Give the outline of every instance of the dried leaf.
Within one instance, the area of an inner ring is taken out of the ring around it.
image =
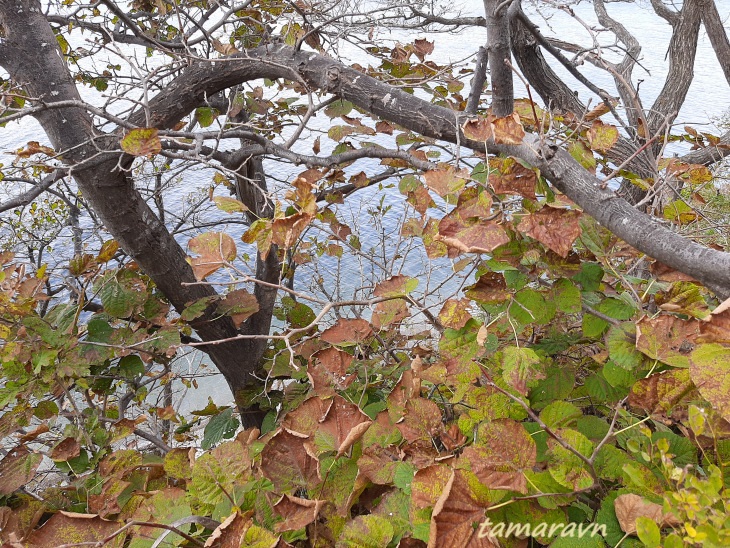
[[[574,210],[567,210],[544,207],[542,209],[522,219],[518,227],[520,231],[537,240],[565,259],[572,249],[572,244],[581,233],[580,218],[582,214]]]

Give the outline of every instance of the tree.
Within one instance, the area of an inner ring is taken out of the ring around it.
[[[660,326],[643,323],[644,343],[629,319],[644,310],[663,309],[706,320],[711,305],[730,297],[730,256],[714,213],[699,211],[714,190],[712,169],[730,152],[730,131],[719,137],[688,128],[685,136],[673,136],[670,131],[692,81],[699,31],[704,26],[730,85],[730,44],[714,1],[686,0],[680,9],[652,0],[651,7],[672,29],[665,88],[651,107],[645,108],[632,77],[642,47],[601,0],[593,2],[599,24],[616,38],[613,46],[571,44],[545,35],[517,1],[484,0],[484,18],[437,11],[429,2],[335,3],[256,1],[232,2],[100,1],[91,3],[0,0],[0,64],[10,77],[3,82],[3,124],[31,116],[40,123],[51,147],[32,142],[17,153],[19,164],[4,169],[6,179],[30,183],[30,189],[0,206],[3,211],[26,206],[51,191],[62,198],[75,231],[71,278],[54,285],[34,255],[40,271],[31,284],[18,269],[10,300],[31,299],[7,313],[25,317],[23,328],[37,333],[46,352],[22,358],[40,371],[59,359],[59,340],[41,325],[72,330],[75,343],[62,350],[79,362],[92,359],[78,349],[92,343],[118,353],[95,357],[123,374],[140,366],[126,355],[134,351],[166,364],[170,348],[186,343],[205,351],[231,387],[245,427],[260,427],[287,397],[303,402],[292,387],[304,384],[335,394],[335,362],[367,355],[369,339],[401,366],[397,328],[413,307],[425,315],[438,334],[439,351],[451,360],[443,375],[467,374],[476,346],[494,351],[507,383],[483,382],[517,405],[544,373],[534,371],[542,357],[524,344],[536,344],[555,314],[585,314],[582,326],[597,341],[607,332],[611,360],[639,369],[647,357],[673,365],[690,350],[660,350]],[[314,223],[328,228],[331,245],[307,253],[341,254],[344,246],[357,254],[359,243],[329,205],[394,176],[417,214],[399,228],[404,236],[421,238],[430,258],[467,256],[477,272],[464,298],[446,300],[438,315],[412,294],[412,279],[398,274],[376,283],[373,295],[357,300],[308,300],[293,287],[297,265],[307,261],[302,235]],[[167,185],[193,165],[215,170],[211,200],[245,224],[244,242],[257,246],[250,271],[242,271],[234,239],[223,229],[198,234],[189,241],[190,257],[173,233],[192,219],[172,210]],[[433,32],[486,27],[486,42],[463,73],[428,60],[434,45],[424,37],[389,48],[368,38],[380,25]],[[600,481],[593,464],[602,443],[589,455],[573,448],[581,440],[569,433],[564,466],[578,458],[582,473],[561,484],[578,492]],[[274,193],[267,167],[276,162],[305,166],[284,195]],[[95,250],[84,249],[78,237],[82,211],[114,240]],[[49,296],[71,294],[70,320],[43,319],[49,302],[35,300],[42,281]],[[546,54],[562,65],[601,102],[591,110],[545,61]],[[372,318],[338,318],[330,329],[319,332],[321,320],[330,310],[358,306],[373,308]],[[420,394],[420,380],[398,385],[425,406],[414,413],[438,423],[438,407]],[[604,91],[580,73],[577,58],[608,73],[616,91]],[[513,96],[515,74],[526,81],[545,106]],[[339,40],[350,40],[364,57],[351,66],[337,55]],[[678,158],[663,157],[668,140],[688,141],[694,149]],[[314,118],[321,112],[344,123],[327,129],[328,146]],[[595,295],[605,272],[611,272],[613,291],[624,299]],[[325,360],[322,348],[303,349],[304,342],[316,338],[334,346]],[[223,294],[214,275],[224,269],[236,279]],[[369,422],[352,419],[354,411],[337,399],[353,430]],[[335,437],[338,458],[358,440]],[[105,93],[94,102],[82,99],[84,85]],[[281,313],[287,328],[272,337],[272,318]],[[718,335],[707,340],[724,356],[727,340]],[[442,483],[461,488],[467,480],[456,472]],[[324,382],[312,364],[326,361],[331,367]],[[24,389],[7,386],[5,401],[21,398]],[[725,410],[716,392],[699,390],[704,398]],[[122,340],[115,321],[140,334]],[[82,330],[78,326],[85,311],[97,313]],[[379,135],[393,146],[355,139]],[[72,178],[81,194],[58,188]],[[279,378],[296,379],[284,389],[272,389]],[[121,269],[104,273],[103,265],[114,258]],[[686,227],[703,232],[697,241],[682,233]],[[462,96],[464,73],[470,77],[470,94]],[[277,456],[266,452],[264,459],[272,471]],[[50,374],[42,386],[49,391],[58,377]],[[180,322],[167,314],[167,302],[180,314]],[[231,422],[218,421],[219,441]],[[408,441],[429,443],[409,430]],[[534,424],[546,425],[524,404]],[[488,338],[488,325],[505,338]],[[160,437],[154,440],[160,450],[171,449]]]

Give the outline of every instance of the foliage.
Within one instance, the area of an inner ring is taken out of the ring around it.
[[[545,179],[542,171],[517,156],[447,151],[440,143],[362,111],[351,102],[337,99],[319,106],[331,123],[310,145],[314,153],[331,149],[328,161],[293,172],[286,189],[266,195],[266,207],[228,191],[245,176],[230,165],[205,173],[210,186],[185,218],[194,234],[186,240],[193,287],[224,287],[177,306],[101,226],[95,228],[99,244],[75,245],[73,258],[49,267],[42,252],[55,237],[39,238],[23,258],[16,238],[9,238],[0,260],[0,362],[2,369],[0,433],[8,450],[0,461],[0,540],[10,546],[50,546],[102,542],[119,547],[182,546],[522,546],[525,540],[503,532],[506,524],[529,524],[535,546],[726,546],[730,541],[730,307],[695,279],[651,259],[613,235]],[[133,127],[117,136],[120,150],[135,158],[129,172],[156,185],[153,202],[191,153],[204,166],[215,155],[180,132],[186,124],[224,131],[248,128],[280,135],[291,118],[311,116],[302,82],[281,79],[234,90],[228,102],[200,105],[174,128]],[[509,116],[496,117],[486,106],[462,125],[463,136],[476,142],[518,147],[530,135],[559,140],[583,169],[613,173],[610,152],[622,134],[597,111],[583,119],[544,111],[530,99],[521,99]],[[223,318],[235,325],[237,340],[265,340],[259,385],[235,394],[235,407],[215,404],[184,414],[173,402],[172,386],[180,382],[193,389],[198,381],[172,367],[186,346],[208,349],[212,341],[196,338],[206,325]],[[359,69],[460,111],[467,107],[458,70],[428,60],[434,43],[418,38],[409,44],[369,47],[379,65]],[[718,223],[727,216],[727,201],[715,192],[715,209],[700,211],[712,196],[716,177],[705,165],[659,159],[661,174],[682,181],[674,200],[655,202],[654,216],[679,231],[695,229],[717,245],[725,245]],[[275,23],[283,43],[321,49],[323,41],[296,4],[260,1],[238,10],[229,35],[205,44],[225,57],[259,45]],[[75,191],[60,202],[37,202],[17,215],[37,220],[28,230],[53,234],[74,221],[83,202]],[[131,12],[156,27],[145,30],[163,42],[181,39],[168,2],[135,1]],[[83,68],[84,51],[71,49],[63,27],[58,36],[80,83],[102,90],[115,85],[112,65],[100,74]],[[52,172],[55,150],[33,142],[16,152],[16,172]],[[325,285],[346,261],[368,264],[351,296]],[[243,329],[266,308],[261,288],[276,289],[273,332],[250,334]],[[374,194],[351,219],[340,206],[348,194],[366,188]],[[277,283],[255,278],[250,262],[276,259]],[[260,428],[241,428],[249,409],[265,414]],[[578,538],[567,533],[592,524],[603,526],[598,535]],[[655,184],[626,169],[621,174],[638,186]],[[384,171],[378,174],[352,163],[364,157]],[[231,219],[247,215],[243,233],[233,234]],[[310,273],[314,289],[294,287],[302,273]],[[393,195],[404,205],[393,230]],[[684,140],[714,139],[689,128]],[[396,143],[390,152],[370,139],[377,137]],[[235,118],[245,106],[250,119]],[[435,268],[410,268],[419,261]]]

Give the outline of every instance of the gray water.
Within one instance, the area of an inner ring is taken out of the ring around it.
[[[401,273],[420,278],[420,283],[416,293],[428,304],[436,304],[457,293],[468,270],[453,278],[452,262],[448,260],[429,261],[421,249],[398,236],[401,223],[410,213],[397,189],[397,181],[391,179],[377,186],[360,191],[337,209],[338,218],[351,226],[363,244],[363,254],[346,253],[341,260],[325,256],[314,263],[300,267],[297,272],[296,289],[335,299],[369,297],[372,287],[390,274]],[[665,21],[654,15],[647,0],[636,3],[608,3],[609,14],[627,27],[642,43],[641,67],[634,68],[633,82],[641,81],[640,90],[644,105],[647,109],[661,90],[668,68],[665,56],[670,36],[670,27]],[[703,28],[697,54],[694,80],[676,123],[680,130],[686,124],[717,135],[721,132],[712,123],[730,108],[730,92]],[[439,64],[462,62],[486,42],[486,29],[470,29],[460,34],[433,34],[427,36],[437,44],[432,57]],[[32,140],[48,143],[37,123],[30,118],[0,128],[0,162],[8,166],[14,158],[4,153],[18,148]],[[550,19],[533,18],[544,34],[579,43],[591,44],[591,36],[587,30],[564,12],[542,10]],[[210,169],[187,173],[177,184],[168,199],[171,210],[181,212],[189,202],[203,196],[212,176]],[[199,380],[200,389],[186,395],[182,410],[201,408],[209,396],[218,404],[230,403],[231,395],[221,376],[215,375]],[[280,191],[301,169],[267,160],[266,165],[272,185]],[[578,67],[594,83],[615,95],[612,80],[588,64]],[[393,41],[405,42],[424,35],[376,29],[374,40],[378,43]],[[202,354],[194,352],[181,356],[179,363],[180,374],[200,372]],[[594,106],[599,100],[558,65],[555,70],[571,84],[584,102],[590,99]],[[461,4],[462,15],[475,16],[484,14],[482,0],[470,0]],[[591,4],[583,3],[573,9],[590,26],[596,26]],[[377,173],[381,170],[377,161],[358,162],[349,172]],[[309,154],[314,133],[306,131],[294,149]],[[253,252],[237,239],[246,227],[231,224],[226,230],[239,242],[239,252]],[[94,104],[101,104],[104,100],[96,90],[82,88],[83,98]],[[230,218],[214,209],[206,209],[205,222],[224,221]],[[340,52],[353,61],[364,62],[355,49],[343,44]],[[320,114],[312,123],[313,130],[327,129],[331,121]],[[726,22],[730,11],[730,0],[718,0],[717,5]],[[527,97],[526,92],[520,81],[515,82],[516,97]],[[13,195],[25,190],[7,186],[0,191],[5,195]],[[70,233],[66,230],[57,249],[68,246]],[[193,234],[181,233],[177,237],[183,246]],[[327,139],[322,137],[322,154],[328,151]],[[402,257],[393,261],[397,249]],[[364,316],[369,317],[369,310],[361,310]],[[208,365],[204,370],[215,374]],[[600,37],[606,43],[611,39]]]

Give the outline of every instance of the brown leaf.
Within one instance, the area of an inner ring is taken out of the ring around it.
[[[662,315],[652,318],[645,316],[637,321],[636,349],[651,358],[659,360],[669,365],[685,368],[689,367],[689,355],[696,345],[699,336],[702,322],[695,320],[684,320],[672,315]]]
[[[317,396],[307,399],[295,409],[287,413],[282,423],[282,428],[300,438],[305,438],[314,435],[320,424],[325,418],[333,402],[332,398],[325,400]]]
[[[494,141],[498,144],[517,145],[521,144],[525,136],[525,132],[522,126],[519,115],[515,112],[502,118],[497,118],[492,122],[492,126],[494,137]]]
[[[42,455],[35,453],[31,453],[24,444],[10,450],[0,461],[0,496],[6,496],[11,494],[21,487],[25,486],[34,476],[36,471],[42,460]]]
[[[428,187],[435,191],[442,197],[454,194],[461,190],[465,185],[470,176],[469,170],[465,168],[457,170],[448,164],[435,170],[429,170],[424,173],[424,178]]]
[[[665,514],[661,505],[656,503],[650,502],[635,494],[624,494],[618,496],[614,502],[615,513],[622,530],[628,534],[635,534],[637,530],[635,522],[637,517],[646,517],[658,524],[660,529],[666,527],[672,527],[680,525],[680,521],[676,517],[669,513]]]
[[[428,548],[497,548],[498,544],[483,533],[480,526],[485,518],[485,506],[475,499],[469,484],[462,471],[456,470],[452,474],[436,504],[433,510],[430,529]]]
[[[421,62],[424,62],[425,56],[431,54],[434,50],[434,42],[430,42],[425,39],[419,38],[414,41],[413,46],[413,50],[414,52]]]
[[[542,209],[522,219],[518,227],[520,231],[537,240],[565,259],[572,249],[572,244],[581,233],[580,221],[581,213],[574,210],[567,210],[544,207]]]
[[[592,149],[599,152],[604,153],[608,152],[615,144],[617,142],[619,135],[617,128],[611,125],[605,124],[599,120],[594,120],[591,126],[587,132],[587,137]]]
[[[536,199],[535,188],[537,181],[537,175],[535,171],[524,166],[514,158],[500,158],[496,157],[489,160],[489,164],[491,171],[489,175],[488,181],[496,194],[506,194],[519,195],[534,200]]]
[[[439,240],[463,253],[488,253],[500,246],[509,242],[509,237],[501,226],[494,221],[485,221],[478,218],[471,218],[465,219],[461,217],[460,212],[456,209],[442,219],[438,225]]]
[[[215,50],[223,55],[231,55],[240,51],[236,47],[229,43],[224,44],[217,39],[213,39],[212,44]]]
[[[463,124],[462,128],[465,138],[473,140],[483,142],[493,138],[492,124],[488,118],[479,117],[477,118],[468,120]]]
[[[536,463],[537,449],[534,441],[522,425],[514,420],[506,419],[498,419],[485,423],[479,430],[478,443],[465,448],[459,460],[460,465],[470,470],[478,477],[479,481],[491,489],[503,489],[527,494],[527,480],[524,472],[531,470]]]
[[[503,274],[495,272],[486,272],[479,277],[476,283],[466,288],[466,296],[469,298],[481,303],[494,303],[503,302],[509,299],[511,293],[507,288],[505,279]]]
[[[400,322],[411,316],[410,310],[404,300],[400,299],[394,299],[377,303],[374,308],[371,320],[374,328],[380,330],[389,326],[394,323]]]
[[[405,439],[410,442],[421,440],[431,443],[433,438],[439,435],[443,428],[441,413],[440,409],[433,401],[418,397],[413,397],[406,402],[405,409],[405,415],[403,420],[396,425]]]
[[[292,247],[304,230],[313,220],[314,216],[307,213],[300,212],[286,217],[274,220],[272,224],[272,242],[282,248],[287,249]]]
[[[668,371],[653,374],[646,378],[638,380],[632,387],[629,395],[628,402],[631,407],[642,409],[653,415],[657,414],[666,416],[681,403],[690,401],[698,396],[697,392],[690,378],[690,373],[688,369],[672,369]]]
[[[276,524],[276,531],[279,532],[295,530],[305,527],[314,521],[317,517],[325,501],[305,499],[286,494],[273,506],[274,511],[285,520],[281,523]]]
[[[349,319],[341,318],[331,327],[322,332],[320,339],[331,344],[354,343],[362,342],[368,339],[372,334],[370,323],[363,319]]]
[[[355,373],[348,375],[347,371],[353,360],[353,356],[334,347],[329,347],[317,352],[313,355],[314,363],[310,363],[307,368],[308,374],[311,373],[317,382],[313,384],[315,391],[321,395],[325,395],[317,390],[318,387],[331,387],[337,390],[344,390],[354,381],[357,376]]]
[[[386,297],[402,295],[406,295],[412,291],[418,285],[418,280],[414,278],[402,275],[395,275],[377,284],[373,292],[374,296],[379,297]]]
[[[48,156],[55,156],[55,150],[49,147],[42,145],[36,141],[31,141],[27,143],[27,144],[25,149],[19,149],[15,151],[16,155],[21,158],[28,158],[35,154],[44,154]]]
[[[97,514],[84,514],[61,511],[52,516],[42,527],[32,532],[25,541],[23,545],[42,547],[58,546],[66,544],[72,539],[74,543],[93,543],[102,541],[122,526],[119,522],[102,520]],[[120,535],[107,545],[119,547],[123,545],[126,535]]]
[[[334,396],[333,402],[324,420],[317,430],[334,438],[338,457],[347,452],[355,441],[361,438],[372,422],[356,405],[348,402],[340,396]]]
[[[188,243],[190,251],[201,256],[190,260],[197,280],[201,280],[221,268],[225,263],[233,261],[236,257],[237,251],[236,244],[230,236],[221,232],[208,232],[195,237]]]
[[[414,507],[420,509],[426,508],[434,506],[444,491],[447,484],[452,476],[453,470],[448,466],[444,464],[434,464],[416,471],[411,486],[411,502]]]
[[[67,461],[79,456],[81,447],[79,443],[75,438],[67,437],[55,446],[51,452],[50,457],[55,461]]]
[[[235,324],[236,328],[240,327],[243,322],[259,310],[259,305],[256,297],[244,289],[239,289],[227,293],[223,299],[218,305],[217,312],[224,315],[230,316]]]
[[[317,460],[313,458],[305,448],[302,438],[296,436],[282,429],[272,437],[261,452],[261,471],[274,485],[277,492],[285,492],[298,487],[309,489],[318,484],[321,480],[318,474]]]

